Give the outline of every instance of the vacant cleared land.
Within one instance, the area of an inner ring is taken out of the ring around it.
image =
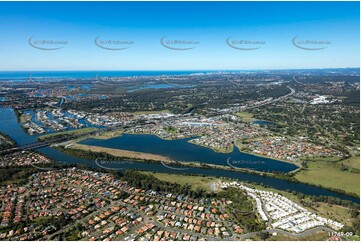
[[[163,110],[157,111],[137,111],[132,113],[140,115],[143,114],[153,114],[168,113],[172,113],[167,109]]]
[[[236,115],[240,117],[241,117],[244,122],[251,122],[253,117],[253,114],[252,113],[244,112],[237,112]]]
[[[121,130],[115,130],[111,131],[103,132],[98,135],[92,136],[91,138],[107,140],[107,139],[111,139],[112,138],[121,136],[123,133],[123,131]]]
[[[360,194],[359,186],[360,182],[360,174],[355,172],[345,171],[341,171],[341,164],[337,163],[319,161],[321,162],[308,162],[308,170],[302,170],[295,175],[295,178],[301,182],[324,186],[324,187],[338,189],[342,190],[348,193],[353,193],[359,196]]]
[[[31,119],[31,115],[23,114],[23,112],[20,116],[20,123],[24,123],[30,120]]]
[[[360,170],[360,156],[354,156],[352,157],[347,159],[341,162],[344,164],[344,165],[352,168]]]
[[[350,209],[348,208],[336,205],[331,205],[333,206],[327,205],[329,204],[319,202],[318,204],[317,202],[317,206],[313,206],[310,208],[317,212],[323,216],[333,220],[338,221],[345,224],[345,225],[352,226],[352,222],[350,219],[350,212],[349,214]]]
[[[189,185],[195,190],[198,188],[208,191],[215,191],[213,187],[219,187],[214,185],[220,182],[220,178],[210,177],[196,176],[186,175],[172,174],[164,173],[148,172],[144,171],[140,172],[144,174],[149,174],[155,176],[157,179],[170,182],[177,183],[181,185]]]

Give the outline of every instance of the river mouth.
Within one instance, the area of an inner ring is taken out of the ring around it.
[[[301,183],[291,182],[276,178],[241,172],[210,168],[206,169],[194,167],[187,167],[174,165],[166,166],[161,163],[153,163],[135,162],[125,159],[120,159],[119,161],[105,162],[75,157],[66,154],[52,147],[44,147],[36,150],[59,163],[68,164],[80,164],[95,168],[107,168],[108,170],[119,171],[123,171],[127,169],[131,169],[178,174],[189,174],[228,178],[235,179],[246,182],[254,182],[260,184],[267,185],[279,190],[297,191],[307,195],[322,196],[330,196],[339,198],[343,200],[347,200],[359,204],[360,200],[359,198],[350,196],[323,188]],[[0,131],[8,135],[20,145],[36,142],[36,136],[30,136],[23,130],[18,122],[16,115],[13,109],[0,107]],[[211,150],[206,148],[195,145],[196,147]],[[282,164],[287,164],[286,162],[282,162],[278,161]],[[99,167],[100,163],[103,167]],[[185,139],[183,142],[187,142]]]

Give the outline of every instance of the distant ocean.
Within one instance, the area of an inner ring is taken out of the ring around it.
[[[70,78],[79,79],[90,78],[94,78],[98,75],[100,77],[122,77],[145,76],[149,76],[172,75],[197,74],[215,73],[220,72],[226,72],[224,71],[203,71],[205,70],[199,71],[194,70],[192,71],[0,71],[0,80],[26,80],[30,78]],[[233,70],[228,72],[234,72]]]

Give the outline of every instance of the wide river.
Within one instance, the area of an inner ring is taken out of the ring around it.
[[[228,166],[230,165],[237,168],[246,168],[261,171],[273,171],[288,172],[298,168],[296,165],[289,163],[248,154],[241,152],[235,147],[232,152],[227,154],[215,152],[211,149],[187,142],[192,138],[176,140],[164,140],[155,135],[139,134],[124,134],[124,135],[106,140],[100,139],[89,139],[79,142],[82,144],[105,147],[109,148],[122,149],[159,155],[161,155],[177,161],[183,161],[187,162],[192,161],[218,165]]]
[[[295,169],[294,165],[287,163],[242,153],[235,149],[229,154],[219,154],[209,149],[188,143],[187,139],[171,141],[163,140],[155,136],[147,135],[123,135],[123,136],[107,140],[88,139],[82,143],[102,146],[112,148],[126,149],[150,153],[167,156],[177,160],[206,162],[212,164],[227,165],[227,160],[233,165],[237,167],[246,167],[258,170],[268,170],[289,171]],[[265,184],[280,190],[292,190],[309,195],[322,196],[329,196],[360,203],[360,199],[355,197],[349,196],[326,189],[300,183],[290,182],[280,179],[245,173],[211,168],[207,169],[199,168],[173,166],[137,162],[123,161],[115,161],[109,162],[90,160],[73,157],[59,151],[51,147],[39,148],[38,151],[51,158],[61,163],[73,164],[76,163],[86,165],[90,167],[99,167],[122,171],[129,168],[149,171],[180,174],[197,174],[211,176],[226,177],[243,181],[255,182],[261,184]],[[8,135],[20,145],[30,143],[36,141],[36,136],[31,136],[24,132],[17,120],[14,110],[10,108],[0,108],[0,131]]]

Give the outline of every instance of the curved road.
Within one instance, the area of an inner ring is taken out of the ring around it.
[[[290,88],[290,93],[287,94],[283,96],[273,99],[270,101],[260,104],[252,106],[246,107],[242,110],[245,110],[259,107],[273,103],[283,100],[284,100],[293,95],[297,92],[292,88],[288,86],[287,87],[289,90]]]

